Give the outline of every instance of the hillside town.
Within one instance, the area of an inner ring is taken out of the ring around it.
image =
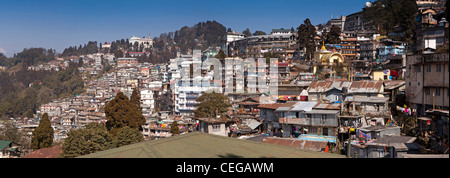
[[[72,62],[80,65],[78,70],[84,81],[84,92],[71,97],[55,99],[48,103],[40,105],[32,117],[9,118],[11,122],[30,140],[43,115],[47,113],[54,131],[53,143],[63,143],[72,130],[86,128],[87,123],[99,123],[105,125],[108,121],[104,108],[120,92],[130,98],[135,88],[139,92],[141,111],[146,120],[140,132],[149,143],[195,132],[201,132],[235,139],[293,148],[303,150],[340,155],[352,158],[448,158],[449,87],[448,22],[444,15],[443,1],[425,1],[418,1],[416,36],[417,40],[415,44],[397,40],[390,35],[381,35],[365,21],[362,11],[330,19],[325,25],[315,26],[314,49],[311,55],[297,41],[299,32],[295,28],[275,27],[269,34],[249,36],[235,31],[227,31],[220,46],[209,46],[206,50],[178,51],[175,58],[167,59],[165,63],[141,62],[140,57],[148,57],[152,54],[148,50],[156,45],[150,36],[142,38],[134,36],[126,40],[142,49],[121,49],[121,56],[108,52],[112,45],[108,42],[99,46],[97,53],[57,57],[53,61],[27,67],[28,71],[53,71],[66,70]],[[230,105],[223,114],[212,117],[200,117],[195,114],[200,104],[199,97],[212,91],[226,96]],[[39,150],[25,149],[21,144],[8,140],[0,140],[0,158],[38,157]],[[326,43],[322,38],[334,28],[339,28],[338,43]],[[60,144],[48,153],[62,152]],[[172,133],[172,126],[175,122],[179,130],[177,134]],[[6,122],[0,122],[3,128]]]

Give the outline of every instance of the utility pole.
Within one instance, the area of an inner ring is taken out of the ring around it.
[[[351,158],[351,154],[350,156],[351,152],[350,154],[351,150],[351,135],[349,134],[348,144],[347,151],[347,157],[350,158]]]

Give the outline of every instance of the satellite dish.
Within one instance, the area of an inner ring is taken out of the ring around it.
[[[372,3],[370,2],[366,2],[365,5],[366,3],[366,7],[371,7]]]

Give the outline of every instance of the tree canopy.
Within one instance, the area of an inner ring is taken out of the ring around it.
[[[177,121],[173,121],[171,125],[171,133],[175,135],[179,134],[179,129]]]
[[[33,132],[33,136],[31,142],[31,148],[34,149],[39,149],[51,147],[53,143],[53,137],[54,131],[52,127],[51,128],[51,123],[49,117],[47,113],[44,113],[40,120],[39,125]]]
[[[228,111],[228,107],[231,107],[231,104],[229,102],[228,97],[220,93],[215,93],[214,91],[210,93],[208,93],[204,92],[200,97],[195,100],[200,103],[197,105],[197,109],[194,112],[195,116],[198,117],[214,117],[219,116],[223,114]]]
[[[297,40],[297,44],[301,47],[305,48],[306,52],[305,55],[309,60],[313,59],[315,50],[316,49],[316,45],[314,42],[314,38],[316,35],[315,28],[311,23],[309,19],[305,19],[303,24],[300,25],[297,29],[297,35],[298,33]]]
[[[332,25],[330,31],[327,33],[323,34],[324,39],[326,44],[340,44],[341,42],[340,38],[341,30],[338,26]]]
[[[92,122],[87,124],[85,128],[81,129],[72,129],[68,134],[62,146],[63,154],[62,152],[61,157],[68,158],[72,158],[83,155],[105,150],[112,148],[112,137],[105,126],[96,122]]]
[[[244,37],[251,37],[252,35],[252,34],[249,29],[250,28],[246,28],[242,33],[246,36]]]
[[[253,35],[254,36],[265,35],[267,34],[263,31],[260,31],[258,30],[254,32]]]
[[[415,42],[416,18],[418,7],[415,0],[377,0],[369,7],[365,7],[363,13],[364,18],[367,20],[368,24],[376,28],[378,32],[382,35],[387,35],[390,33],[401,33],[401,36],[393,36],[394,39],[409,42],[407,43],[412,44]]]
[[[144,140],[144,138],[141,132],[137,129],[126,126],[126,127],[121,128],[117,135],[114,138],[113,143],[114,147],[118,147],[136,143],[140,142]]]
[[[116,135],[121,128],[128,126],[131,128],[142,130],[141,126],[145,124],[145,119],[141,112],[140,113],[136,106],[129,101],[128,97],[121,92],[119,92],[115,97],[115,98],[108,102],[108,103],[105,107],[105,112],[107,120],[106,125],[107,127],[113,135]]]

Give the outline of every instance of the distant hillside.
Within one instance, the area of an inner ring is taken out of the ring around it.
[[[201,22],[191,27],[186,26],[181,28],[181,29],[176,31],[174,37],[174,41],[176,42],[176,46],[180,48],[181,52],[187,52],[194,49],[199,49],[204,50],[211,46],[221,46],[223,38],[226,34],[226,27],[219,23],[215,21],[208,21],[206,22]]]
[[[99,46],[96,41],[91,41],[87,44],[81,45],[79,47],[75,46],[66,48],[60,56],[84,55],[99,52],[103,52],[116,54],[118,56],[128,56],[118,51],[139,52],[150,52],[149,56],[144,56],[138,57],[140,62],[161,63],[167,62],[170,58],[174,58],[176,56],[176,52],[187,53],[195,49],[205,50],[211,46],[221,46],[222,43],[227,31],[225,26],[215,21],[207,21],[205,22],[200,22],[191,27],[185,26],[174,32],[162,33],[159,37],[155,37],[154,40],[153,48],[146,48],[140,47],[132,49],[133,44],[128,43],[129,39],[124,39],[113,41],[111,43],[111,48],[107,50],[98,51]]]

